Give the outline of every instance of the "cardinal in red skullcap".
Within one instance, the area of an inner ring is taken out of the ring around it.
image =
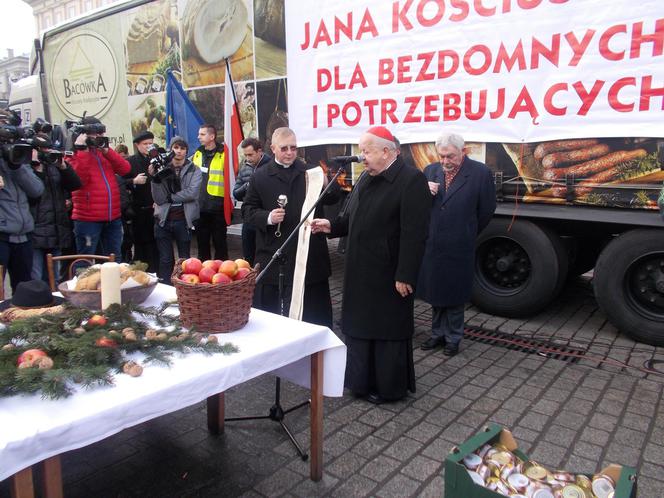
[[[426,178],[419,169],[405,163],[399,153],[398,143],[392,133],[385,126],[373,126],[360,137],[359,147],[366,170],[357,181],[345,210],[334,220],[316,219],[312,221],[312,231],[329,233],[331,237],[347,236],[342,322],[342,329],[347,347],[346,386],[355,395],[377,404],[400,400],[415,390],[412,338],[414,331],[414,290],[427,236],[431,199]]]

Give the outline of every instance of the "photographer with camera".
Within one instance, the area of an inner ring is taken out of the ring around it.
[[[134,259],[147,263],[149,272],[156,272],[158,263],[157,247],[154,236],[154,219],[153,198],[151,193],[150,180],[148,176],[148,167],[150,163],[149,151],[154,147],[154,134],[148,131],[143,131],[134,137],[133,142],[137,153],[127,158],[132,168],[130,175],[126,179],[132,193],[132,206],[134,214],[132,222],[134,233]]]
[[[9,271],[12,292],[20,282],[31,280],[32,250],[30,235],[34,228],[34,222],[30,213],[29,198],[38,198],[44,192],[44,185],[31,169],[30,164],[32,146],[19,141],[19,137],[24,135],[24,130],[17,129],[21,120],[14,114],[3,112],[0,115],[0,139],[1,145],[0,166],[0,176],[4,185],[0,189],[0,264]]]
[[[40,132],[33,140],[34,148],[32,162],[33,171],[44,183],[44,191],[40,198],[31,202],[31,211],[34,221],[34,230],[31,237],[33,248],[32,271],[32,279],[48,281],[45,263],[46,254],[61,255],[63,249],[69,248],[73,241],[73,234],[66,203],[68,194],[80,188],[82,183],[75,171],[64,161],[62,152],[52,149],[52,142],[48,135]]]
[[[148,170],[152,177],[151,188],[156,207],[155,214],[157,221],[154,228],[154,232],[159,254],[159,267],[158,276],[161,281],[170,285],[174,262],[173,241],[177,242],[178,258],[190,258],[191,232],[200,215],[199,204],[199,194],[202,181],[202,172],[187,158],[188,144],[182,137],[176,136],[171,139],[170,145],[171,153],[160,155],[154,159]]]
[[[82,254],[96,254],[98,243],[101,243],[101,255],[115,254],[117,259],[121,260],[122,228],[120,190],[114,175],[126,176],[131,170],[130,164],[116,152],[109,148],[108,138],[104,136],[106,128],[96,117],[84,117],[81,122],[73,126],[74,138],[74,153],[69,161],[81,180],[82,187],[72,193],[74,229],[77,253]]]

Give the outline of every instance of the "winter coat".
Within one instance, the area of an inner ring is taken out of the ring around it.
[[[75,171],[65,163],[66,167],[62,170],[53,164],[43,164],[43,172],[34,171],[44,184],[45,188],[41,197],[32,204],[31,211],[35,225],[32,235],[33,247],[41,249],[62,249],[70,247],[73,241],[72,228],[66,204],[67,192],[73,192],[81,187],[81,182]]]
[[[131,192],[131,200],[133,216],[132,220],[134,235],[134,242],[138,244],[149,243],[154,243],[154,221],[153,198],[151,192],[151,185],[152,178],[148,174],[149,158],[138,153],[129,157],[128,161],[131,166],[131,171],[129,175],[125,177],[126,183],[126,188],[129,188]],[[148,175],[148,181],[144,184],[135,185],[132,181],[134,177],[142,173]]]
[[[153,178],[151,184],[152,196],[157,206],[156,207],[154,213],[159,225],[163,227],[167,219],[172,202],[183,203],[184,213],[188,228],[192,228],[195,221],[200,217],[199,202],[199,194],[202,181],[202,172],[191,161],[187,160],[180,170],[180,190],[174,193],[169,190],[170,180],[166,179],[159,182]]]
[[[298,159],[286,170],[273,160],[256,170],[249,184],[242,207],[243,220],[256,228],[256,242],[257,246],[255,260],[264,269],[272,256],[283,243],[299,222],[306,192],[305,184],[306,170],[313,167]],[[308,284],[327,280],[331,273],[331,267],[325,234],[311,234],[305,281]],[[277,208],[277,197],[283,194],[287,195],[288,203],[285,208],[286,214],[280,228],[282,237],[275,237],[277,225],[267,225],[269,212]],[[286,285],[292,285],[297,247],[297,236],[284,248]],[[265,284],[278,285],[278,264],[274,263],[261,282]],[[337,185],[331,187],[323,200],[326,205],[338,201],[339,189]],[[323,217],[323,207],[321,202],[316,209],[315,217]]]
[[[0,174],[4,182],[4,187],[0,189],[0,239],[6,239],[10,241],[12,235],[25,236],[34,230],[34,223],[30,210],[28,198],[38,198],[44,192],[44,184],[34,173],[31,166],[23,164],[17,169],[11,169],[5,161],[0,158]]]
[[[474,275],[476,235],[489,223],[496,206],[495,185],[492,172],[487,166],[466,156],[448,191],[444,192],[444,175],[441,163],[433,163],[425,168],[424,173],[429,181],[442,184],[435,196],[428,195],[432,203],[431,221],[425,253],[418,282],[417,296],[433,306],[443,307],[463,304],[470,299]]]
[[[121,208],[119,187],[114,175],[126,176],[131,168],[128,162],[111,148],[104,154],[98,149],[92,148],[87,150],[77,150],[69,160],[80,179],[83,187],[72,193],[73,208],[72,219],[77,221],[100,222],[107,222],[121,218]]]
[[[421,171],[404,163],[399,155],[392,165],[379,175],[374,176],[364,175],[351,194],[355,198],[348,201],[348,209],[331,222],[331,237],[347,236],[345,272],[342,314],[342,330],[345,335],[359,339],[402,340],[412,338],[414,331],[413,296],[401,297],[394,286],[397,281],[415,285],[423,253],[429,220],[430,202],[426,179]]]
[[[249,185],[249,181],[255,170],[266,164],[272,160],[272,157],[264,153],[260,161],[255,167],[247,162],[243,165],[239,171],[233,191],[233,197],[239,201],[243,201],[245,195]]]

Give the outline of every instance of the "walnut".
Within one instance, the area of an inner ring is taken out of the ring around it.
[[[137,340],[137,337],[135,333],[133,332],[129,332],[125,334],[124,337],[126,341],[133,342]]]
[[[137,377],[141,375],[143,371],[143,367],[135,362],[133,361],[129,361],[123,364],[123,372],[133,377]]]
[[[214,335],[209,335],[207,338],[207,343],[218,343],[218,338]]]
[[[47,370],[52,368],[54,364],[53,360],[49,357],[47,356],[43,356],[45,357],[39,357],[34,360],[33,365],[33,366],[37,367],[41,369]]]
[[[157,331],[154,329],[147,329],[145,333],[145,337],[149,340],[153,340],[157,338]]]
[[[73,329],[73,332],[77,335],[83,335],[86,331],[86,329],[82,327],[77,327]]]

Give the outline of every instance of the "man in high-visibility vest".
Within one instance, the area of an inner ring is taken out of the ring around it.
[[[202,172],[202,180],[199,200],[200,208],[200,217],[195,226],[198,248],[198,257],[202,260],[211,260],[210,238],[214,246],[214,259],[228,260],[228,252],[226,236],[227,227],[224,215],[224,195],[231,195],[231,192],[225,193],[224,188],[224,147],[216,143],[217,130],[212,124],[202,124],[199,129],[198,138],[201,145],[190,159]]]

